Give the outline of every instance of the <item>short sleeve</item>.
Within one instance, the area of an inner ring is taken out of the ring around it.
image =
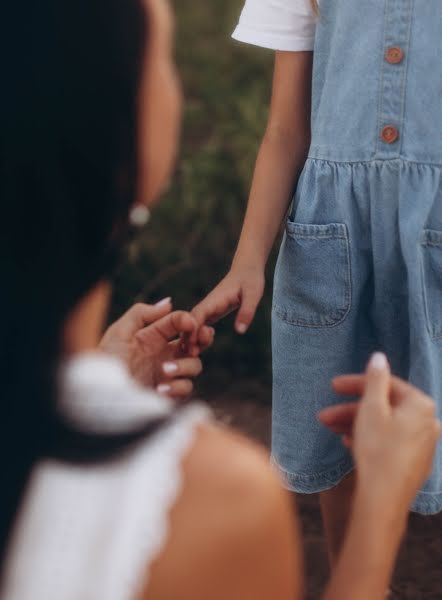
[[[238,25],[234,32],[232,37],[239,41],[275,50],[290,51],[302,51],[313,50],[316,25],[316,18],[312,8],[310,0],[246,0]]]

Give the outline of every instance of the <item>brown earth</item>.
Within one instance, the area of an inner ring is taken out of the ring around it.
[[[414,514],[410,516],[408,531],[400,553],[392,586],[391,600],[442,600],[442,514],[432,517],[424,517]],[[269,447],[270,439],[270,390],[265,386],[246,381],[233,389],[220,392],[213,389],[206,390],[205,395],[219,420],[238,429],[249,436]],[[308,577],[308,600],[319,600],[327,578],[327,565],[319,509],[316,495],[303,495],[296,498],[302,522],[304,537],[304,545]]]

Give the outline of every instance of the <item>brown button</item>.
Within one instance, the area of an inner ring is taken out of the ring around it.
[[[391,47],[385,52],[385,57],[388,63],[393,64],[397,64],[401,62],[404,58],[404,51],[399,47]]]
[[[386,143],[391,144],[397,141],[399,137],[399,132],[397,128],[393,126],[389,125],[390,126],[385,126],[382,130],[381,135],[381,139]]]

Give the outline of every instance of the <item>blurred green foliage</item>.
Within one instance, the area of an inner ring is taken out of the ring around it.
[[[273,59],[272,53],[237,43],[230,38],[243,4],[243,0],[194,0],[190,3],[183,0],[174,0],[177,17],[177,58],[185,93],[184,127],[180,160],[171,190],[155,209],[151,222],[132,244],[123,265],[117,274],[112,316],[120,314],[136,299],[152,303],[171,294],[176,308],[190,309],[219,281],[229,268],[240,230],[257,151],[267,117]],[[208,376],[227,372],[233,376],[269,377],[270,368],[270,333],[269,322],[271,287],[269,283],[266,295],[250,332],[242,339],[233,333],[231,317],[217,325],[217,342],[205,358]]]

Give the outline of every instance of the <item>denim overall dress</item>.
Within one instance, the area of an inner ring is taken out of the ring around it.
[[[311,493],[333,488],[353,467],[351,456],[336,435],[326,430],[315,418],[320,409],[344,400],[331,391],[330,379],[341,373],[362,372],[372,351],[386,351],[394,373],[418,386],[436,400],[440,418],[442,401],[442,0],[322,0],[315,42],[312,114],[312,139],[309,156],[299,180],[276,267],[272,321],[274,383],[272,459],[290,490]],[[442,447],[440,443],[431,476],[417,497],[411,509],[426,514],[442,511]]]

